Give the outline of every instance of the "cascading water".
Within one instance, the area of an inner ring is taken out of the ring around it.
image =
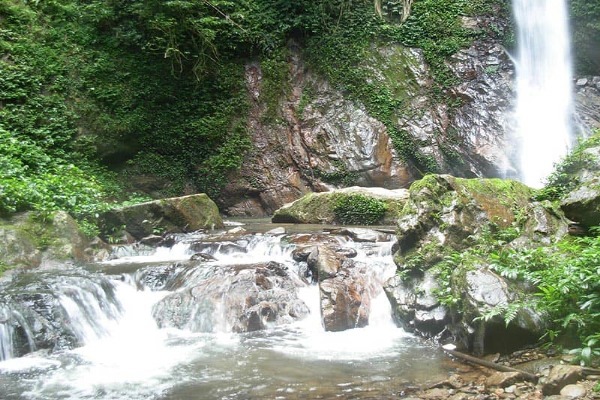
[[[390,303],[380,289],[381,281],[396,273],[391,254],[392,242],[355,242],[347,236],[312,232],[308,234],[223,234],[223,239],[190,235],[180,237],[173,248],[144,249],[139,257],[132,250],[122,249],[124,257],[70,276],[61,271],[41,274],[42,284],[30,283],[39,276],[33,274],[25,284],[25,291],[32,287],[44,289],[47,295],[43,300],[55,305],[48,317],[65,312],[81,342],[70,349],[56,349],[52,352],[39,351],[0,362],[0,383],[3,399],[145,399],[176,400],[193,398],[214,399],[257,398],[332,398],[344,394],[356,399],[394,396],[407,385],[441,379],[447,372],[438,360],[439,354],[424,346],[392,323]],[[371,302],[371,315],[368,327],[340,332],[325,332],[321,324],[318,286],[302,282],[307,265],[293,259],[294,241],[311,244],[315,238],[329,245],[356,250],[355,262],[369,266],[371,284],[380,291]],[[266,277],[273,283],[290,278],[293,285],[268,288],[257,297],[261,304],[269,299],[264,297],[280,292],[275,298],[286,304],[293,298],[285,296],[285,289],[296,293],[311,314],[279,324],[270,319],[262,331],[236,334],[230,331],[233,325],[195,319],[196,310],[191,307],[191,323],[157,325],[162,303],[174,297],[174,308],[164,307],[176,314],[170,322],[177,322],[177,311],[188,306],[178,302],[178,295],[192,295],[194,306],[204,304],[210,312],[202,318],[221,318],[236,307],[235,290],[246,292]],[[12,318],[0,298],[0,328],[12,326],[1,323]],[[254,270],[262,270],[264,275],[254,274],[250,286],[241,278]],[[11,338],[0,329],[3,353]],[[199,251],[206,257],[200,261],[188,261]],[[216,284],[200,286],[208,280]],[[209,307],[208,300],[218,303]],[[7,353],[4,358],[15,356]]]
[[[522,181],[533,187],[540,187],[547,176],[552,172],[554,164],[567,154],[571,139],[573,106],[572,101],[572,78],[569,29],[565,0],[513,0],[513,7],[518,29],[517,82],[517,95],[516,116],[518,148],[520,160],[519,168]]]

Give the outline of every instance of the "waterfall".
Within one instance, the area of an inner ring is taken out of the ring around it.
[[[512,0],[518,31],[517,88],[516,120],[520,162],[519,168],[522,181],[530,186],[541,187],[544,179],[552,172],[554,164],[567,154],[570,143],[572,109],[572,77],[569,32],[565,0]]]

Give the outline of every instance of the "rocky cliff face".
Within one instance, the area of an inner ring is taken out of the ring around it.
[[[248,124],[253,146],[241,170],[232,175],[228,184],[217,201],[223,211],[233,215],[269,215],[283,204],[293,201],[310,191],[319,192],[330,188],[356,185],[384,187],[390,189],[405,187],[425,172],[399,155],[384,124],[369,114],[363,104],[349,98],[307,67],[298,46],[292,44],[289,50],[287,88],[279,100],[275,120],[264,118],[267,108],[264,92],[263,70],[259,62],[246,65],[246,83],[252,106]],[[403,103],[396,111],[396,128],[407,135],[416,145],[417,151],[431,162],[437,171],[463,177],[516,177],[514,140],[509,133],[513,131],[514,65],[499,39],[481,34],[481,39],[452,56],[447,64],[459,81],[442,96],[433,96],[431,73],[421,51],[396,45],[384,47],[373,45],[361,68],[369,70],[370,78],[390,89]],[[588,77],[576,81],[577,118],[583,134],[600,125],[598,78]],[[506,22],[493,17],[465,18],[463,26],[476,31],[507,30]]]
[[[404,187],[421,176],[422,171],[400,157],[395,148],[384,124],[371,116],[362,104],[347,98],[322,78],[313,74],[305,65],[299,48],[292,45],[289,52],[288,90],[279,102],[276,122],[265,118],[267,106],[263,97],[263,72],[260,63],[249,63],[246,68],[246,83],[252,106],[248,124],[254,145],[241,170],[230,177],[230,182],[218,200],[222,209],[232,215],[265,215],[310,191],[324,191],[332,187],[357,185],[383,187],[393,189]],[[462,82],[450,91],[449,99],[459,107],[438,102],[431,96],[432,80],[421,51],[400,46],[373,46],[362,67],[370,71],[373,79],[385,84],[406,101],[402,110],[397,110],[397,127],[408,134],[423,155],[437,164],[440,170],[460,176],[503,176],[511,167],[504,134],[509,124],[507,116],[510,104],[513,68],[503,48],[492,39],[478,42],[453,57],[449,66]],[[475,29],[488,21],[465,21]]]

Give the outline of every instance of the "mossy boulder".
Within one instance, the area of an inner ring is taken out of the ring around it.
[[[574,186],[561,201],[561,208],[568,218],[586,227],[590,227],[600,225],[600,132],[592,140],[588,141],[588,145],[579,151],[580,168],[574,174],[570,174],[568,178],[570,182],[575,182]]]
[[[140,240],[145,237],[156,234],[193,232],[202,229],[211,229],[223,227],[223,222],[216,205],[205,193],[186,196],[157,200],[111,210],[102,214],[99,219],[102,234],[107,240],[113,237],[122,236],[124,231],[136,240]]]
[[[409,197],[401,213],[398,225],[399,250],[395,255],[397,264],[401,267],[412,264],[412,259],[417,256],[419,268],[431,266],[442,259],[449,251],[461,250],[470,247],[484,235],[491,235],[503,240],[513,241],[520,246],[542,244],[549,244],[567,232],[567,224],[560,212],[552,208],[549,203],[533,202],[531,199],[534,193],[532,189],[516,181],[499,179],[470,179],[456,178],[449,175],[428,175],[413,184],[409,190]]]
[[[272,218],[272,222],[277,223],[333,224],[395,224],[408,197],[408,191],[404,189],[391,190],[380,188],[348,187],[347,188],[318,193],[310,193],[297,200],[282,207],[275,212]],[[360,217],[352,218],[351,211],[352,199],[367,199],[358,203],[356,209],[360,210],[364,202],[367,202],[363,209],[365,215],[377,215],[377,210],[382,210],[379,218],[360,223]],[[355,222],[346,222],[346,218]]]
[[[524,343],[519,340],[504,340],[516,338],[535,341],[543,329],[543,317],[527,307],[521,307],[508,326],[499,316],[492,315],[492,311],[509,312],[512,303],[525,301],[529,295],[527,289],[511,283],[491,270],[487,250],[500,245],[510,248],[537,247],[553,243],[567,233],[568,224],[563,215],[549,204],[531,200],[534,193],[532,189],[516,181],[497,179],[463,179],[445,175],[429,175],[414,183],[409,190],[409,197],[401,213],[397,232],[399,247],[394,256],[399,274],[386,283],[385,290],[393,305],[396,320],[401,324],[425,336],[452,341],[469,350],[481,353],[492,351],[508,351]]]
[[[9,219],[0,220],[0,271],[16,268],[33,268],[41,266],[53,266],[68,263],[90,262],[102,259],[108,256],[105,245],[96,238],[90,238],[84,234],[74,219],[67,212],[60,211],[52,213],[36,213],[32,212],[14,215]]]

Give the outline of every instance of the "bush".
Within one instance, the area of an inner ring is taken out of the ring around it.
[[[384,202],[380,200],[357,194],[358,195],[352,195],[344,196],[337,200],[334,209],[334,213],[338,221],[343,224],[354,225],[372,225],[381,221],[386,210],[386,206]]]

